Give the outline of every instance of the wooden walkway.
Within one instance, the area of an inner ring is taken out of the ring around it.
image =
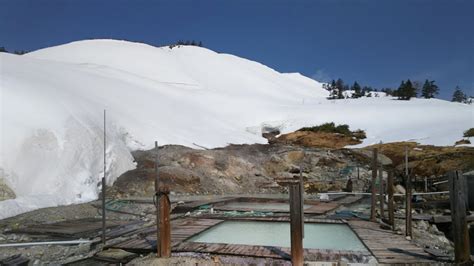
[[[215,219],[207,219],[183,218],[185,219],[171,220],[171,243],[172,247],[182,242],[188,238],[224,221],[223,220]],[[149,226],[135,232],[136,237],[117,243],[108,247],[110,248],[117,248],[136,253],[147,253],[156,251],[156,226]]]
[[[207,243],[184,242],[173,248],[173,252],[197,252],[224,255],[256,257],[291,260],[291,249],[289,248],[266,246],[240,245],[234,244]],[[304,256],[307,261],[337,261],[360,262],[368,262],[370,256],[372,255],[368,252],[358,252],[344,251],[328,250],[308,249],[304,249]]]
[[[380,264],[425,264],[434,263],[438,262],[428,253],[408,240],[406,240],[404,236],[398,235],[389,230],[380,229],[379,224],[371,222],[359,220],[352,220],[347,223],[354,231],[374,256]]]
[[[43,236],[53,238],[69,239],[86,238],[90,238],[98,236],[102,229],[102,219],[88,218],[86,219],[69,220],[50,224],[43,224],[31,226],[10,231],[9,233],[19,233],[28,234],[34,236]],[[123,226],[130,225],[141,226],[144,222],[136,221],[133,222],[117,220],[108,220],[106,223],[106,227],[108,231],[119,232],[123,230]]]
[[[328,250],[304,249],[305,260],[312,261],[342,261],[366,263],[373,257],[381,264],[428,264],[437,262],[435,258],[413,243],[389,230],[380,229],[379,224],[361,220],[351,220],[346,222],[354,231],[369,251],[359,252]],[[216,254],[282,259],[289,260],[290,248],[277,247],[211,243],[186,242],[185,240],[224,221],[224,219],[186,218],[182,219],[172,220],[172,252],[194,252]],[[156,248],[156,230],[154,226],[141,228],[133,232],[133,238],[109,246],[109,248],[117,248],[136,253],[146,253],[153,252]],[[235,217],[227,220],[248,220],[282,222],[288,221],[289,217]],[[310,218],[306,217],[305,222],[310,223],[344,223],[344,221],[318,218]]]
[[[175,213],[185,213],[197,209],[201,206],[206,205],[213,205],[217,203],[223,203],[234,200],[239,199],[235,197],[219,197],[215,199],[206,199],[187,202],[183,204],[180,204],[175,207],[172,212]]]
[[[240,198],[228,198],[223,201],[213,203],[213,207],[215,210],[228,211],[238,211],[243,212],[258,211],[262,212],[285,213],[289,213],[289,204],[288,209],[282,208],[272,208],[271,203],[288,204],[288,200],[282,199],[261,198],[247,197],[242,197]],[[335,200],[326,202],[321,201],[317,200],[305,200],[305,205],[310,205],[304,209],[305,214],[322,215],[337,208],[343,204],[348,204],[361,199],[359,198],[353,198],[342,196]],[[244,206],[232,206],[233,201],[234,202],[244,203]],[[269,204],[270,207],[265,207],[265,204]]]

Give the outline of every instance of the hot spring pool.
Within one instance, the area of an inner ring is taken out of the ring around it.
[[[206,243],[215,243],[236,244],[266,246],[290,247],[290,224],[286,222],[241,221],[225,221],[191,238],[187,241]],[[341,224],[305,223],[304,228],[304,239],[303,244],[304,248],[315,249],[325,249],[354,251],[368,251],[352,230],[347,225]]]

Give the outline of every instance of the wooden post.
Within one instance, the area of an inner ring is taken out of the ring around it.
[[[304,260],[303,247],[303,243],[304,213],[302,207],[304,203],[303,190],[304,188],[301,183],[302,175],[298,176],[294,176],[291,179],[287,178],[278,178],[274,180],[281,186],[288,186],[289,194],[290,220],[290,227],[291,249],[291,255],[292,265],[303,265]]]
[[[300,166],[299,186],[300,200],[298,201],[300,205],[301,221],[302,238],[304,238],[304,184],[302,172],[303,172],[303,168],[304,167]]]
[[[171,238],[170,215],[170,209],[171,209],[169,197],[169,184],[162,182],[165,180],[160,180],[158,168],[158,144],[155,140],[155,192],[157,212],[157,256],[167,258],[171,256]]]
[[[411,190],[412,190],[411,185],[411,180],[408,169],[408,147],[405,147],[405,166],[406,186],[406,200],[405,198],[406,204],[406,216],[405,235],[411,237],[412,237],[412,222],[411,203],[411,199],[412,195]]]
[[[380,164],[379,171],[379,191],[380,209],[380,216],[382,220],[385,217],[384,212],[384,193],[383,176],[383,168],[382,164]]]
[[[301,211],[301,207],[302,201],[300,187],[301,189],[300,182],[289,185],[290,201],[290,216],[291,238],[291,255],[292,265],[303,265],[304,258],[303,255],[303,224]]]
[[[427,177],[424,177],[424,191],[427,192],[428,192],[428,186]]]
[[[392,226],[392,230],[395,230],[394,217],[394,190],[393,175],[393,171],[391,170],[387,172],[388,176],[387,184],[388,200],[389,220],[390,225]]]
[[[160,248],[159,253],[159,257],[167,258],[171,256],[171,239],[170,216],[170,207],[169,192],[162,192],[161,196],[159,196],[159,213],[160,217],[159,224],[159,231],[160,239],[156,242],[160,241],[159,248]]]
[[[466,198],[465,189],[466,180],[460,171],[455,171],[448,174],[449,180],[450,201],[451,209],[452,223],[453,237],[455,249],[455,260],[456,264],[467,265],[472,265],[470,259],[470,247],[469,234],[466,217]]]
[[[157,211],[156,212],[156,219],[157,231],[156,229],[157,235],[157,256],[161,258],[160,245],[160,210],[159,195],[160,195],[159,191],[160,191],[159,187],[159,183],[158,162],[158,143],[159,142],[155,141],[155,169],[154,167],[155,175],[155,194],[154,199],[156,200],[155,203]]]
[[[376,221],[375,213],[376,199],[376,190],[375,186],[377,175],[377,162],[378,152],[377,148],[374,148],[373,152],[372,167],[372,173],[371,192],[371,211],[370,220],[374,222]]]
[[[104,158],[104,163],[103,167],[104,167],[103,171],[102,186],[102,235],[101,240],[104,247],[106,243],[106,194],[106,149],[107,145],[106,134],[106,111],[104,108],[104,114],[103,112],[104,118],[104,147],[103,154]]]

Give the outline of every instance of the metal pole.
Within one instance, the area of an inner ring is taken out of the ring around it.
[[[102,243],[105,247],[106,239],[106,211],[105,207],[106,191],[106,111],[104,108],[104,137],[103,135],[104,143],[104,149],[103,153],[104,157],[104,165],[102,183]]]

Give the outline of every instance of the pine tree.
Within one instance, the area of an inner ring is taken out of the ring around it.
[[[326,84],[326,87],[325,87],[330,93],[330,97],[329,95],[328,99],[335,99],[337,98],[337,94],[336,83],[334,79],[331,82],[331,83]]]
[[[352,95],[352,98],[360,98],[362,95],[362,91],[361,87],[357,82],[356,80],[350,89],[354,91]]]
[[[422,97],[429,99],[429,98],[433,98],[439,93],[439,89],[437,85],[436,86],[434,79],[433,81],[425,80],[425,82],[422,89]]]
[[[459,87],[460,86],[456,86],[455,90],[452,97],[452,102],[458,102],[463,103],[467,101],[467,97]]]
[[[422,97],[427,98],[427,99],[430,98],[431,92],[430,94],[431,88],[430,83],[427,78],[422,88]]]
[[[0,47],[0,52],[3,52],[8,53],[8,52],[5,47]]]
[[[338,99],[342,99],[344,98],[343,93],[344,89],[345,85],[344,87],[344,82],[340,78],[336,81],[335,86],[335,87],[337,91],[337,97]]]
[[[398,97],[398,99],[403,100],[404,100],[404,98],[406,87],[405,82],[403,79],[402,81],[398,89],[397,88],[397,93],[396,93]]]
[[[407,100],[409,100],[413,97],[417,97],[417,86],[414,86],[410,80],[409,78],[405,84],[406,86],[406,90],[407,96],[406,94]]]
[[[416,87],[414,87],[412,83],[409,79],[405,82],[406,81],[403,81],[398,89],[396,94],[397,94],[399,100],[409,100],[413,97],[415,97],[417,96]]]

